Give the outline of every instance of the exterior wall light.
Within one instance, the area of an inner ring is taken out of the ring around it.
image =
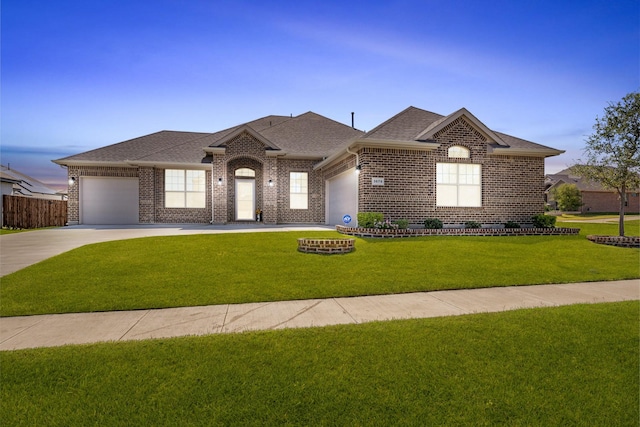
[[[223,180],[224,179],[220,178],[218,180],[218,185],[221,186],[222,186],[223,182]]]
[[[362,166],[359,164],[358,164],[355,169],[355,173],[358,174],[360,174],[362,169]]]
[[[76,178],[74,177],[70,177],[68,181],[68,185],[71,186],[73,186],[75,184]]]
[[[273,187],[274,184],[272,179],[269,179],[268,184],[269,187]]]

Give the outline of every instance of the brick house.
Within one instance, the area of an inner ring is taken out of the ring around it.
[[[510,220],[525,224],[544,209],[544,159],[561,151],[491,130],[464,108],[445,116],[410,107],[366,133],[311,112],[294,117],[269,116],[214,133],[163,131],[53,161],[68,168],[69,182],[69,224],[164,223],[226,223],[256,220],[256,211],[265,223],[341,224],[345,213],[355,219],[360,211],[382,212],[389,220],[408,219],[411,225],[419,225],[428,217],[440,218],[445,224],[456,225],[472,219],[485,225],[498,225]]]
[[[556,209],[557,204],[553,197],[553,190],[563,184],[571,184],[576,186],[580,192],[582,204],[580,208],[580,213],[617,213],[620,209],[620,199],[617,192],[611,189],[606,189],[600,184],[583,179],[573,173],[571,167],[555,174],[550,174],[546,176],[545,181],[547,204],[552,209]],[[640,213],[640,194],[638,189],[627,191],[625,206],[625,213],[630,214],[636,214]]]

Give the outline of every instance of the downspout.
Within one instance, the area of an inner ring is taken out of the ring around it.
[[[214,216],[213,201],[214,200],[213,196],[215,192],[215,184],[213,181],[213,153],[211,156],[211,220],[210,224],[213,225],[213,222],[215,218]]]
[[[359,158],[359,154],[356,152],[351,151],[349,147],[346,148],[347,153],[357,156],[356,157],[356,165],[355,169],[356,177],[356,215],[360,207],[359,206],[359,175],[361,171],[361,167]],[[357,221],[355,222],[356,226],[357,226]]]
[[[347,147],[346,151],[350,154],[355,155],[356,157],[356,172],[360,171],[359,170],[360,163],[359,158],[359,154],[356,152],[351,151],[349,147]]]

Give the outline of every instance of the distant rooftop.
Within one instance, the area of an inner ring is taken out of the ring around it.
[[[47,196],[60,196],[64,193],[50,187],[36,179],[4,165],[0,165],[0,179],[4,182],[9,182],[13,184],[13,194],[30,197]]]

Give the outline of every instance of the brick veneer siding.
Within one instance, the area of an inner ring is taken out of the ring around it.
[[[526,225],[531,223],[531,217],[544,211],[544,158],[490,155],[487,139],[461,117],[433,137],[442,144],[437,150],[429,151],[364,147],[359,149],[360,163],[364,166],[358,180],[358,211],[382,212],[388,220],[407,219],[412,226],[420,226],[427,217],[440,218],[446,225],[460,225],[467,221],[477,221],[486,226],[513,221]],[[293,159],[278,155],[248,133],[244,132],[227,142],[224,153],[215,152],[212,156],[212,165],[206,172],[206,207],[200,209],[164,208],[164,169],[149,167],[68,167],[69,176],[137,177],[139,181],[139,223],[226,223],[235,221],[235,170],[244,166],[256,171],[256,208],[262,209],[264,223],[308,223],[323,224],[325,220],[325,181],[355,166],[355,156],[349,155],[324,170],[312,169],[322,159]],[[482,207],[436,207],[436,166],[437,162],[452,163],[472,163],[481,165],[482,187]],[[308,209],[290,209],[289,177],[291,172],[306,172],[309,178]],[[69,187],[68,217],[71,224],[79,222],[79,185]],[[453,159],[448,157],[447,150],[451,145],[460,145],[468,148],[471,154],[469,159]],[[384,178],[384,186],[373,186],[371,180],[374,176]],[[216,185],[221,177],[223,185]]]
[[[607,192],[601,191],[586,191],[582,192],[582,205],[581,210],[583,213],[590,212],[619,212],[620,204],[618,193],[612,190]],[[634,213],[636,214],[640,212],[640,196],[636,193],[627,193],[627,206],[625,206],[625,213]]]
[[[151,167],[140,167],[138,171],[139,179],[139,223],[150,224],[156,222],[156,198],[157,198],[155,190],[155,169]]]
[[[263,144],[248,133],[243,132],[228,143],[224,154],[213,154],[214,184],[214,223],[222,223],[235,222],[235,171],[240,168],[250,168],[256,172],[256,209],[263,210],[263,222],[268,223],[324,223],[324,182],[322,172],[313,170],[313,166],[320,160],[308,160],[290,159],[274,156],[267,156],[266,148]],[[290,172],[307,172],[309,180],[309,209],[289,209],[289,176]],[[219,177],[223,178],[223,185],[218,187],[217,182]],[[270,179],[273,185],[269,186]]]
[[[125,167],[108,167],[86,166],[69,166],[67,172],[69,178],[76,178],[75,184],[68,187],[68,201],[67,208],[68,224],[78,224],[80,220],[80,207],[79,198],[80,178],[85,177],[120,177],[133,178],[138,177],[138,168],[133,167],[129,168]]]
[[[359,152],[362,171],[359,177],[359,212],[372,211],[381,212],[390,220],[407,219],[413,226],[422,224],[425,218],[438,218],[448,225],[458,225],[468,221],[476,221],[486,225],[500,224],[511,221],[530,225],[532,216],[544,211],[544,159],[535,157],[490,155],[487,140],[463,119],[459,118],[436,135],[435,139],[443,145],[433,151],[403,150],[363,147]],[[482,207],[436,207],[436,163],[471,163],[481,165]],[[470,159],[448,158],[448,147],[459,145],[470,149]],[[384,186],[372,186],[373,177],[384,178]]]
[[[165,169],[155,169],[155,221],[152,222],[163,223],[190,223],[205,224],[211,222],[211,170],[205,171],[206,187],[205,191],[206,203],[204,208],[169,208],[165,207]],[[142,203],[143,199],[141,194],[140,199]]]
[[[356,159],[354,155],[350,155],[329,167],[324,170],[324,177],[326,181],[356,166]]]
[[[325,191],[323,175],[321,171],[314,171],[313,167],[319,160],[296,160],[278,159],[278,190],[277,195],[278,217],[278,222],[283,223],[324,223],[325,219]],[[290,172],[306,172],[308,175],[308,209],[290,209]]]
[[[78,224],[80,219],[79,204],[79,177],[137,177],[139,181],[139,223],[208,223],[211,218],[211,172],[206,170],[206,208],[192,209],[164,208],[164,169],[158,169],[151,167],[107,167],[69,166],[67,176],[76,178],[77,184],[69,187],[68,214],[68,224]]]

